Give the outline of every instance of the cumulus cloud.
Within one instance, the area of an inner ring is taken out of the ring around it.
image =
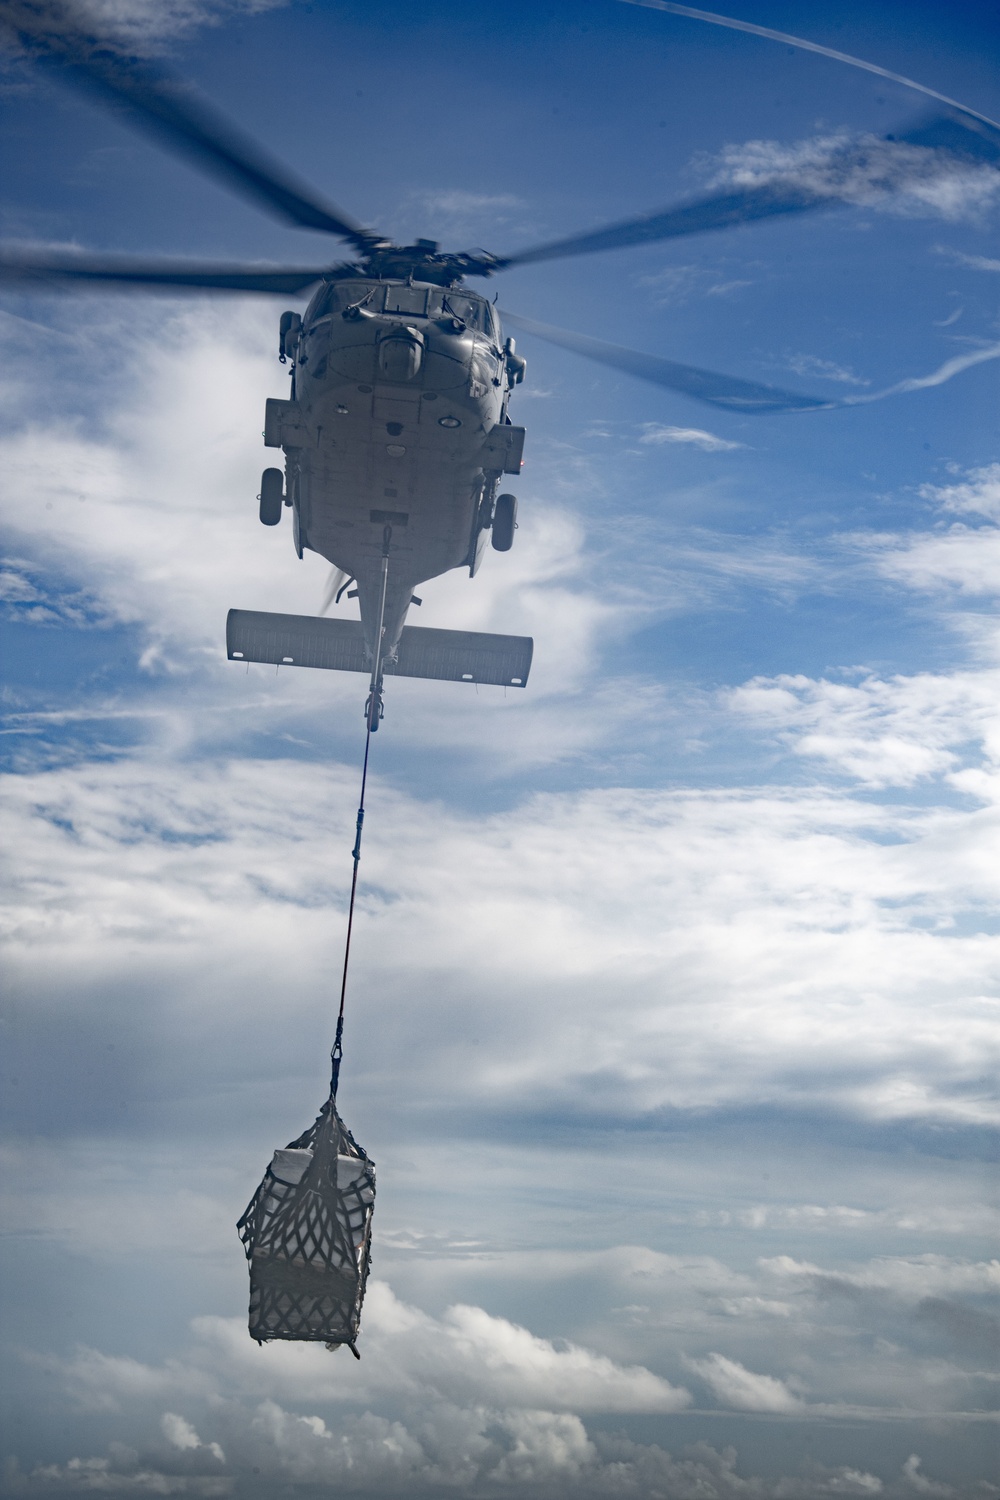
[[[487,1370],[484,1397],[498,1404],[536,1406],[577,1411],[679,1411],[690,1403],[688,1391],[674,1387],[644,1369],[618,1369],[611,1360],[572,1346],[558,1350],[552,1344],[503,1319],[493,1318],[480,1308],[457,1306],[447,1311],[440,1331],[429,1326],[409,1331],[413,1343],[419,1342],[426,1349],[437,1344],[441,1354],[441,1374],[421,1377],[446,1382],[451,1395],[471,1391]],[[375,1313],[375,1333],[393,1318],[384,1309]]]
[[[487,1483],[504,1493],[635,1494],[717,1495],[794,1500],[827,1495],[897,1493],[891,1474],[853,1465],[775,1480],[749,1474],[734,1453],[704,1449],[677,1460],[655,1444],[608,1436],[621,1415],[683,1414],[691,1400],[680,1385],[655,1371],[671,1361],[705,1386],[719,1408],[799,1421],[810,1416],[878,1423],[923,1412],[967,1422],[988,1405],[991,1384],[976,1374],[979,1345],[968,1343],[966,1364],[947,1363],[926,1346],[928,1297],[950,1298],[957,1316],[970,1318],[997,1284],[1000,1266],[941,1256],[877,1257],[861,1264],[764,1256],[757,1268],[730,1266],[712,1258],[625,1245],[594,1252],[432,1250],[421,1258],[422,1276],[439,1260],[436,1283],[443,1291],[476,1284],[487,1269],[494,1297],[533,1286],[540,1305],[566,1295],[606,1348],[647,1349],[649,1364],[622,1360],[584,1340],[552,1341],[467,1299],[434,1314],[375,1279],[365,1307],[360,1365],[316,1346],[277,1343],[259,1350],[248,1338],[243,1318],[198,1317],[186,1347],[157,1365],[82,1348],[69,1356],[33,1355],[26,1370],[40,1369],[51,1411],[64,1400],[109,1422],[128,1443],[105,1456],[10,1473],[7,1492],[14,1494],[91,1488],[116,1493],[224,1494],[224,1480],[255,1496],[280,1483],[298,1489],[353,1486],[352,1492],[436,1494],[442,1485],[470,1497]],[[734,1249],[765,1226],[750,1217],[738,1227]],[[492,1177],[487,1152],[475,1152],[476,1175]],[[581,1156],[582,1181],[594,1179],[594,1152]],[[778,1356],[795,1377],[760,1372]],[[232,1224],[226,1223],[226,1262],[232,1271]],[[167,1446],[149,1443],[150,1416]],[[214,1227],[197,1252],[215,1254]],[[174,1212],[175,1238],[186,1238],[185,1222]],[[135,1252],[148,1258],[148,1240],[139,1235]],[[384,1263],[390,1242],[380,1232],[380,1260]],[[115,1210],[116,1220],[131,1218],[133,1206]],[[866,1358],[856,1360],[860,1337],[866,1340]],[[151,1195],[162,1202],[162,1183],[152,1183]],[[77,1257],[87,1245],[74,1233]],[[544,1182],[554,1174],[535,1162]]]
[[[385,1281],[372,1281],[366,1299],[362,1368],[332,1358],[322,1346],[271,1345],[262,1353],[248,1339],[244,1322],[208,1316],[195,1321],[197,1344],[187,1357],[152,1366],[82,1347],[69,1358],[31,1357],[62,1384],[85,1411],[120,1411],[130,1403],[182,1398],[211,1403],[214,1395],[288,1402],[384,1403],[391,1398],[494,1410],[594,1413],[673,1413],[691,1405],[689,1392],[640,1366],[622,1366],[606,1356],[564,1340],[559,1347],[523,1327],[471,1305],[454,1305],[437,1318],[397,1298]],[[216,1441],[204,1443],[188,1419],[168,1411],[161,1417],[160,1426],[170,1445],[180,1451],[204,1450],[223,1462],[222,1450]]]
[[[221,1463],[225,1464],[225,1456],[221,1447],[217,1442],[203,1443],[193,1426],[180,1415],[167,1411],[161,1418],[161,1425],[164,1435],[172,1446],[183,1452],[192,1452],[203,1448]]]
[[[570,1411],[531,1405],[537,1347],[521,1357],[529,1387],[499,1389],[494,1382],[496,1329],[486,1347],[479,1339],[477,1363],[464,1359],[462,1371],[472,1382],[445,1395],[437,1381],[443,1361],[432,1349],[434,1333],[453,1338],[463,1319],[432,1320],[415,1308],[393,1301],[383,1305],[380,1326],[366,1334],[363,1364],[347,1366],[318,1347],[286,1345],[250,1350],[244,1329],[211,1317],[197,1321],[198,1342],[170,1375],[179,1391],[189,1370],[212,1382],[201,1410],[226,1443],[203,1443],[191,1421],[168,1411],[159,1420],[168,1448],[113,1443],[106,1458],[78,1458],[25,1471],[15,1463],[8,1467],[4,1492],[12,1495],[94,1491],[114,1494],[269,1495],[278,1483],[292,1492],[439,1495],[443,1487],[460,1496],[480,1494],[485,1485],[504,1495],[675,1495],[680,1500],[819,1500],[823,1496],[897,1494],[897,1484],[850,1464],[767,1478],[748,1473],[735,1450],[696,1442],[679,1459],[654,1442],[638,1442]],[[713,1352],[688,1362],[719,1403],[731,1410],[799,1418],[804,1407],[785,1380],[756,1373],[735,1359]],[[428,1378],[403,1389],[418,1368],[404,1338],[417,1331],[424,1340],[423,1366]],[[901,1485],[933,1485],[914,1456],[900,1478]],[[390,1394],[386,1382],[405,1399],[396,1414],[371,1409]],[[150,1385],[132,1392],[131,1416],[139,1424]],[[49,1377],[59,1377],[58,1361],[49,1361]],[[554,1393],[567,1387],[556,1369]],[[391,1368],[396,1353],[402,1355],[403,1371]]]
[[[669,1496],[674,1500],[820,1500],[833,1496],[872,1496],[883,1492],[878,1477],[847,1465],[830,1470],[814,1464],[809,1472],[769,1478],[746,1473],[734,1448],[717,1449],[702,1440],[689,1446],[684,1457],[676,1457],[660,1446],[598,1432],[591,1437],[578,1418],[545,1412],[481,1413],[463,1421],[457,1412],[442,1411],[416,1429],[366,1413],[339,1423],[332,1431],[320,1416],[300,1417],[271,1402],[262,1402],[247,1432],[247,1461],[237,1478],[176,1475],[115,1444],[109,1458],[72,1459],[68,1464],[39,1466],[25,1474],[18,1466],[8,1470],[4,1492],[13,1496],[84,1493],[219,1496],[231,1494],[270,1496],[278,1483],[285,1493],[331,1493],[438,1496],[443,1490],[461,1497],[481,1494],[484,1486],[499,1495],[542,1496]],[[945,1492],[913,1468],[902,1475],[906,1489],[892,1489],[893,1496],[914,1493],[913,1475],[933,1493]]]
[[[943,1497],[954,1495],[955,1491],[950,1485],[933,1481],[921,1472],[921,1460],[918,1455],[913,1454],[908,1457],[903,1466],[902,1477],[907,1486],[919,1494]]]
[[[703,1359],[691,1361],[691,1367],[700,1375],[720,1403],[737,1410],[780,1413],[799,1411],[803,1404],[782,1379],[753,1372],[745,1368],[741,1364],[713,1351]]]

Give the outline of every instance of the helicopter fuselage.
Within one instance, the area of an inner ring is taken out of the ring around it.
[[[384,618],[383,653],[391,661],[417,584],[457,567],[477,570],[488,537],[501,475],[519,472],[524,431],[512,425],[506,412],[511,388],[523,375],[524,363],[504,341],[495,310],[485,299],[461,289],[410,280],[379,280],[358,276],[324,283],[301,319],[289,313],[282,320],[282,354],[293,361],[292,400],[268,402],[264,442],[285,452],[285,503],[292,507],[296,551],[314,550],[356,581],[367,648],[373,652],[381,604],[383,552],[388,538],[390,560]]]

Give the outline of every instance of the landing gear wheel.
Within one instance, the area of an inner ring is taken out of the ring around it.
[[[262,473],[259,513],[262,524],[269,526],[277,525],[280,521],[284,499],[284,478],[281,471],[275,468],[268,468]]]
[[[511,549],[516,528],[517,500],[513,494],[500,494],[496,501],[492,526],[492,547],[498,551],[505,552]]]
[[[384,712],[381,690],[377,690],[370,694],[365,707],[365,715],[368,728],[371,733],[376,732]]]

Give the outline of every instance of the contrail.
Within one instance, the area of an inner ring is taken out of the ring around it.
[[[925,376],[909,378],[879,392],[851,397],[842,398],[834,404],[841,406],[853,406],[877,401],[889,396],[925,389],[943,384],[954,376],[975,365],[1000,357],[1000,344],[995,344],[965,354],[953,357],[935,371]]]
[[[765,27],[665,0],[623,0],[623,2],[657,10],[747,33],[820,55],[855,67],[902,85],[948,106],[999,131],[1000,124],[975,110],[916,81],[869,62],[825,46]]]

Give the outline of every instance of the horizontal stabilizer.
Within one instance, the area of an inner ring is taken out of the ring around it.
[[[227,620],[227,654],[230,659],[369,673],[371,669],[360,622],[254,611],[230,610]],[[402,632],[396,662],[385,661],[385,675],[525,687],[532,659],[533,639],[525,637],[406,626]]]

